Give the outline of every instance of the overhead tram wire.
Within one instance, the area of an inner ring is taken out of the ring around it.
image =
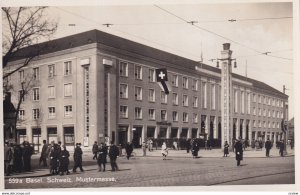
[[[118,30],[114,28],[111,28],[112,25],[115,25],[113,24],[108,25],[110,26],[110,29],[135,37],[142,39],[148,42],[154,43],[163,47],[166,47],[175,51],[182,52],[193,56],[200,59],[201,57],[195,55],[188,52],[182,51],[177,50],[167,46],[157,43],[153,41],[148,40],[144,38],[133,34]],[[93,20],[87,18],[77,14],[63,9],[59,7],[53,7],[55,8],[73,15],[81,18],[85,20],[96,24],[101,26],[106,25]],[[195,22],[191,23],[190,24],[192,25],[203,30],[214,34],[220,37],[233,42],[234,43],[238,44],[244,46],[241,44],[233,40],[227,38],[223,36],[205,29],[203,29],[195,24]],[[164,9],[159,7],[160,6],[154,5],[157,7],[160,9],[161,9],[178,18],[186,23],[187,23],[191,22],[184,19]],[[272,57],[279,58],[287,60],[291,60],[293,59],[279,57],[271,55],[268,56]],[[263,55],[263,52],[257,51],[259,50],[251,49],[254,50],[261,55]],[[250,48],[246,46],[245,46],[244,47]]]
[[[56,8],[60,10],[68,13],[81,18],[88,21],[92,22],[100,26],[108,26],[106,27],[114,31],[116,31],[125,34],[126,34],[130,36],[138,38],[148,42],[151,43],[158,45],[162,47],[172,49],[170,50],[176,51],[182,53],[188,54],[189,56],[193,56],[194,58],[201,59],[201,57],[191,53],[185,51],[181,51],[177,49],[172,48],[168,46],[163,45],[159,43],[149,40],[143,37],[139,36],[126,32],[120,30],[113,27],[116,24],[109,24],[111,23],[103,24],[96,21],[91,20],[75,13],[65,10],[64,9],[55,7]],[[205,59],[207,58],[202,58]],[[195,61],[197,61],[196,59]]]
[[[193,22],[192,24],[191,21],[189,21],[167,10],[157,5],[154,5],[154,6],[163,11],[189,24],[203,31],[205,31],[211,34],[215,35],[233,43],[234,43],[248,49],[255,51],[257,53],[261,54],[265,53],[253,48],[246,45],[233,40],[224,36],[207,29],[204,28],[197,25]],[[289,60],[293,60],[294,59],[287,58],[271,55],[265,55],[268,56],[281,59]]]

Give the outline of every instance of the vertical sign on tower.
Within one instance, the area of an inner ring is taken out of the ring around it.
[[[221,80],[222,90],[221,94],[222,114],[222,135],[223,133],[222,140],[222,148],[224,145],[225,141],[227,141],[231,146],[232,142],[232,133],[231,129],[232,113],[231,101],[232,91],[232,80],[231,75],[232,71],[231,64],[231,56],[232,52],[230,49],[230,45],[229,43],[225,43],[224,45],[223,43],[223,51],[221,51],[221,54],[222,58],[220,59],[222,62],[222,76]]]

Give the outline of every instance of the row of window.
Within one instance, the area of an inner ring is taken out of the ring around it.
[[[67,105],[65,106],[64,107],[64,117],[68,118],[71,117],[72,117],[72,105]],[[56,108],[54,107],[48,107],[48,117],[49,119],[53,119],[56,118]],[[36,109],[32,109],[32,119],[35,120],[39,119],[40,117],[40,109],[38,108],[34,108]],[[25,110],[19,110],[18,116],[20,120],[25,120]]]
[[[257,127],[262,128],[260,127],[267,128],[272,128],[276,129],[275,128],[279,129],[280,127],[280,123],[278,122],[272,122],[272,124],[269,120],[268,122],[264,121],[258,120],[256,124],[256,120],[253,120],[253,127]]]
[[[128,118],[128,106],[121,105],[120,108],[120,118]],[[143,112],[141,107],[135,107],[135,119],[143,119]],[[148,112],[149,120],[156,120],[156,110],[151,108],[152,109],[148,109]],[[167,121],[167,110],[160,110],[160,120],[163,121]],[[187,112],[183,112],[182,115],[182,121],[185,122],[189,122],[189,115]],[[172,120],[175,122],[179,121],[178,120],[178,113],[177,111],[173,111],[172,114]],[[197,113],[193,113],[193,117],[192,119],[193,123],[198,123],[198,115]]]
[[[64,84],[64,97],[71,97],[72,95],[72,83],[66,83],[68,84]],[[39,101],[40,99],[40,88],[36,87],[32,89],[32,100],[35,101]],[[48,98],[56,98],[56,87],[54,86],[48,86]],[[19,101],[22,97],[22,101],[25,101],[25,95],[23,95],[23,90],[20,90],[19,93]]]
[[[70,61],[66,61],[68,62],[64,62],[64,76],[67,76],[72,74],[72,62]],[[48,76],[49,78],[53,78],[56,74],[55,64],[50,64],[52,65],[48,65]],[[36,67],[31,70],[33,70],[32,72],[33,80],[40,80],[40,68],[38,67]],[[25,72],[24,70],[20,70],[19,73],[19,82],[21,82],[25,81]]]
[[[128,99],[128,84],[120,84],[120,98],[124,99]],[[136,86],[135,86],[134,90],[135,96],[135,100],[140,101],[142,101],[143,97],[143,91],[142,87]],[[214,111],[216,108],[216,104],[215,85],[213,85],[212,90],[213,91],[211,97],[211,107]],[[155,102],[155,98],[156,92],[155,94],[155,89],[148,89],[148,101],[151,102]],[[168,95],[163,91],[160,92],[160,97],[161,103],[166,104],[168,103]],[[185,106],[189,106],[189,96],[183,93],[182,98],[182,105]],[[175,105],[179,105],[178,100],[178,94],[174,92],[173,94],[172,92],[172,104]],[[202,99],[202,106],[203,108],[207,108],[207,96],[205,92]],[[198,101],[199,101],[197,96],[192,97],[192,106],[194,107],[198,107]]]
[[[258,103],[260,103],[271,106],[272,104],[272,106],[283,107],[283,100],[279,100],[274,98],[268,97],[261,95],[259,95],[253,94],[253,102],[257,102],[258,99]],[[256,98],[257,96],[257,100]]]
[[[281,111],[269,110],[258,108],[258,116],[263,116],[261,115],[275,118],[283,118],[283,112]],[[257,114],[256,109],[256,107],[253,107],[253,115],[256,115]],[[268,116],[267,114],[268,112]]]
[[[135,79],[138,80],[143,80],[143,75],[142,66],[140,65],[135,64],[134,67],[134,71]],[[128,77],[128,63],[124,62],[120,62],[119,68],[120,74],[120,76],[124,77]],[[149,68],[149,74],[148,76],[149,82],[155,82],[156,80],[155,75],[155,69],[153,69]],[[182,79],[182,86],[184,89],[188,89],[189,87],[189,81],[188,77],[183,76]],[[175,74],[173,74],[172,77],[172,86],[174,87],[178,87],[178,82],[179,76]],[[197,91],[199,88],[199,82],[197,79],[193,79],[192,82],[192,89]]]

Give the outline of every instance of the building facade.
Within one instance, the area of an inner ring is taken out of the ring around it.
[[[115,36],[96,30],[82,33],[47,42],[47,49],[27,67],[8,77],[4,82],[13,84],[12,102],[17,102],[22,85],[29,83],[31,87],[29,93],[22,102],[19,117],[17,136],[19,141],[27,140],[35,144],[35,150],[39,150],[43,139],[50,141],[60,141],[70,147],[79,141],[86,147],[92,146],[95,141],[114,141],[119,144],[131,141],[137,146],[147,138],[197,138],[222,140],[221,97],[221,70],[207,65],[203,64]],[[231,126],[233,138],[241,137],[245,139],[265,139],[269,138],[275,142],[282,138],[281,122],[286,119],[288,96],[262,82],[241,76],[236,74],[232,74],[232,94],[231,103],[233,107]],[[171,88],[169,95],[164,93],[156,81],[155,68],[166,68],[168,72],[168,83]],[[22,59],[15,59],[3,70],[8,72],[22,64]]]

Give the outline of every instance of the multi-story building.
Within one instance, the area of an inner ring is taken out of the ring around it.
[[[77,34],[40,44],[47,45],[40,56],[25,68],[12,75],[5,81],[13,84],[12,102],[17,102],[21,86],[29,82],[32,87],[29,94],[23,100],[19,114],[18,135],[20,141],[25,139],[39,145],[44,138],[49,141],[61,141],[65,144],[70,146],[80,141],[85,146],[90,146],[96,141],[102,141],[106,138],[121,143],[133,140],[137,146],[147,137],[160,138],[208,138],[222,140],[221,109],[221,73],[220,69],[203,64],[128,40],[96,30]],[[268,137],[275,141],[281,138],[281,123],[285,116],[286,111],[284,107],[288,102],[288,96],[262,82],[235,74],[232,77],[233,95],[232,102],[233,106],[232,127],[233,137],[236,138],[240,136],[245,139],[264,139]],[[157,83],[155,73],[156,68],[167,68],[171,91],[167,96]],[[22,58],[11,62],[4,71],[8,71],[22,65]],[[23,49],[25,53],[30,49]]]

